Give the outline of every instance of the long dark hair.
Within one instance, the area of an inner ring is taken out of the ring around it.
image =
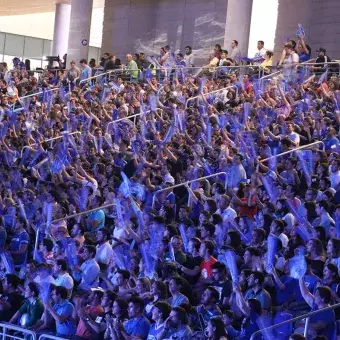
[[[209,321],[215,329],[214,334],[212,339],[217,340],[218,340],[222,337],[228,337],[228,336],[225,329],[224,324],[221,317],[212,317]]]

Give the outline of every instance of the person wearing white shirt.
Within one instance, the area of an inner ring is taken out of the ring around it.
[[[191,46],[186,46],[185,50],[184,61],[187,67],[191,67],[194,66],[194,57],[192,53],[192,49]]]
[[[299,56],[296,52],[291,42],[289,42],[285,44],[286,55],[288,55],[288,57],[285,62],[283,66],[283,75],[286,81],[294,81],[295,79],[296,73],[297,71],[296,66],[298,65],[299,61]]]
[[[340,162],[337,160],[333,160],[331,164],[330,170],[330,174],[329,178],[331,183],[331,187],[336,190],[340,182],[340,172],[339,168]]]
[[[257,45],[258,52],[255,53],[254,58],[255,59],[253,63],[253,65],[259,65],[264,61],[264,57],[266,53],[267,50],[264,47],[264,41],[259,41],[258,40]]]
[[[68,293],[68,298],[71,297],[73,288],[74,286],[74,281],[72,277],[67,273],[67,265],[66,261],[62,259],[59,259],[55,261],[53,268],[53,273],[55,277],[55,285],[58,286],[62,286],[67,289]]]
[[[230,202],[231,200],[229,196],[227,195],[222,195],[219,200],[218,205],[219,208],[216,212],[216,214],[220,214],[221,215],[224,222],[231,221],[229,220],[234,220],[237,216],[237,215],[236,211],[232,208],[230,206]]]
[[[96,236],[96,237],[98,244],[96,247],[96,253],[95,260],[99,263],[97,264],[102,264],[106,266],[108,265],[113,255],[113,250],[108,240],[110,232],[105,228],[102,229],[97,231]]]

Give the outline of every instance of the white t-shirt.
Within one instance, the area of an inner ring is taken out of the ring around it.
[[[237,216],[237,214],[235,210],[229,206],[222,212],[219,208],[216,212],[217,214],[221,214],[224,222],[228,221],[229,220],[234,220]]]
[[[62,286],[66,288],[68,290],[72,290],[74,286],[74,282],[72,277],[67,273],[62,274],[64,275],[58,276],[55,280],[55,285],[58,286]]]
[[[292,132],[288,134],[287,133],[288,138],[293,142],[296,143],[296,146],[299,146],[300,140],[299,134],[295,133],[297,132]]]
[[[108,265],[113,255],[113,251],[111,245],[110,246],[109,242],[105,242],[105,243],[101,245],[97,245],[96,248],[97,249],[95,258],[98,263],[102,263],[103,264]]]
[[[329,177],[331,183],[331,187],[335,189],[339,185],[340,181],[340,172],[339,170],[336,172],[331,172],[330,176]]]

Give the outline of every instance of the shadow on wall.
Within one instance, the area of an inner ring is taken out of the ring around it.
[[[148,55],[158,55],[160,48],[166,45],[170,45],[173,52],[178,53],[179,52],[185,53],[185,46],[190,45],[193,49],[195,64],[198,66],[202,65],[207,62],[208,57],[212,50],[214,45],[218,43],[223,45],[225,30],[225,21],[215,21],[213,13],[209,13],[194,19],[188,20],[184,25],[182,24],[175,27],[169,27],[167,31],[165,29],[161,33],[160,29],[154,29],[142,35],[144,36],[136,39],[133,45],[135,51],[144,52]],[[185,25],[185,31],[183,29]]]
[[[125,53],[133,53],[144,52],[150,55],[158,55],[160,48],[166,45],[170,45],[175,53],[180,52],[185,53],[185,46],[190,45],[193,49],[196,65],[201,65],[206,62],[209,54],[216,43],[223,44],[224,40],[227,9],[227,0],[109,0],[105,0],[102,51],[110,51],[125,61]]]

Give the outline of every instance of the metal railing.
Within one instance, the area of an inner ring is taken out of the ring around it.
[[[235,85],[231,86],[230,86],[223,88],[211,91],[212,92],[203,93],[204,97],[205,96],[215,93],[220,92],[222,91],[231,89],[235,87]],[[187,110],[188,106],[189,101],[195,100],[201,98],[202,93],[201,95],[200,93],[200,95],[188,98],[186,102],[186,105],[185,107]]]
[[[1,339],[5,340],[6,339],[19,339],[19,340],[23,339],[37,340],[37,334],[32,331],[25,328],[24,328],[7,323],[0,323],[0,329]],[[22,337],[18,337],[21,335],[17,334],[13,335],[6,332],[11,331],[19,332],[23,334]]]
[[[47,334],[44,334],[40,335],[38,339],[41,340],[47,339],[58,340],[65,340],[68,338],[63,338]]]
[[[265,332],[269,330],[273,330],[275,328],[291,323],[304,319],[309,319],[309,317],[315,315],[329,310],[333,310],[340,307],[340,303],[333,305],[325,308],[310,312],[305,314],[282,322],[265,328],[261,330],[254,332],[251,337],[250,340],[254,340],[256,336],[262,334],[260,333]]]
[[[51,89],[47,89],[46,91],[41,91],[36,93],[32,93],[32,94],[21,97],[18,98],[19,102],[20,101],[23,99],[29,98],[34,96],[38,96],[45,93],[57,90],[59,90],[59,86]]]
[[[106,128],[106,132],[108,132],[111,125],[121,121],[127,120],[131,118],[134,118],[134,126],[136,122],[135,118],[144,114],[143,112],[140,113],[136,114],[120,118],[113,121],[109,122]],[[146,111],[146,113],[148,113],[151,111]]]
[[[45,139],[44,142],[47,142],[63,138],[63,135],[59,135],[61,136],[52,137],[54,138]],[[81,132],[79,131],[75,131],[70,133],[65,133],[68,135],[81,134]]]
[[[152,208],[154,207],[156,196],[162,192],[177,188],[182,186],[186,185],[202,180],[210,178],[215,177],[222,175],[224,175],[226,176],[225,183],[227,180],[227,173],[225,172],[220,172],[214,174],[202,177],[192,180],[181,183],[165,188],[161,189],[156,191],[153,197]]]
[[[322,144],[324,150],[324,142],[320,141],[317,141],[310,144],[298,147],[273,156],[260,160],[260,163],[262,163],[270,160],[271,159],[283,156],[284,155],[292,153],[299,150],[304,149],[311,147],[315,145]]]

